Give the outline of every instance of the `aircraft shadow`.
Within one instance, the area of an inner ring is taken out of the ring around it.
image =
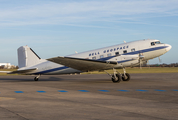
[[[20,78],[0,78],[0,81],[6,82],[4,81],[11,82],[34,82],[47,81],[61,81],[65,80],[57,77],[51,77],[47,79],[41,78],[40,77],[39,81],[34,81],[34,80],[33,76],[32,78],[22,78],[18,77]]]

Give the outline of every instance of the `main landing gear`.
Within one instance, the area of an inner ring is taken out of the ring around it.
[[[130,79],[130,74],[126,73],[125,67],[124,69],[123,67],[124,74],[122,74],[122,80],[125,81],[129,81]]]
[[[119,82],[122,80],[125,81],[129,81],[130,80],[130,76],[127,72],[126,74],[125,68],[123,68],[124,73],[122,74],[120,74],[120,73],[116,71],[117,70],[113,68],[114,74],[112,75],[105,71],[110,77],[111,75],[111,79],[114,83]]]
[[[38,76],[34,78],[34,81],[38,81],[40,76],[42,75],[38,75]]]

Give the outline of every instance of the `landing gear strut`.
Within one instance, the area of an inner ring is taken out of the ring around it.
[[[116,71],[117,70],[113,68],[114,74],[112,75],[105,71],[111,78],[111,79],[114,83],[119,82],[122,80],[125,81],[129,81],[130,79],[130,75],[127,73],[126,72],[125,68],[123,68],[124,73],[122,74],[120,74],[120,73]]]
[[[42,75],[38,75],[38,76],[34,78],[34,81],[38,81],[40,76]]]

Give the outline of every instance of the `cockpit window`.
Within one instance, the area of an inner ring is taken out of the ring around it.
[[[159,41],[155,41],[157,42],[151,42],[151,46],[153,46],[157,44],[161,44],[161,42]]]
[[[155,42],[155,44],[161,44],[160,41],[156,41],[158,42]]]
[[[151,42],[151,46],[155,45],[155,42]]]

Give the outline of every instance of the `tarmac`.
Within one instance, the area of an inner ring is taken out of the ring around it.
[[[0,76],[0,120],[178,120],[178,73],[150,73],[148,74],[131,74],[131,80],[126,82],[122,81],[119,83],[113,83],[108,75],[104,74],[96,75],[86,74],[88,75],[57,75],[41,76],[39,81],[33,81],[35,76],[16,75],[14,76]]]

